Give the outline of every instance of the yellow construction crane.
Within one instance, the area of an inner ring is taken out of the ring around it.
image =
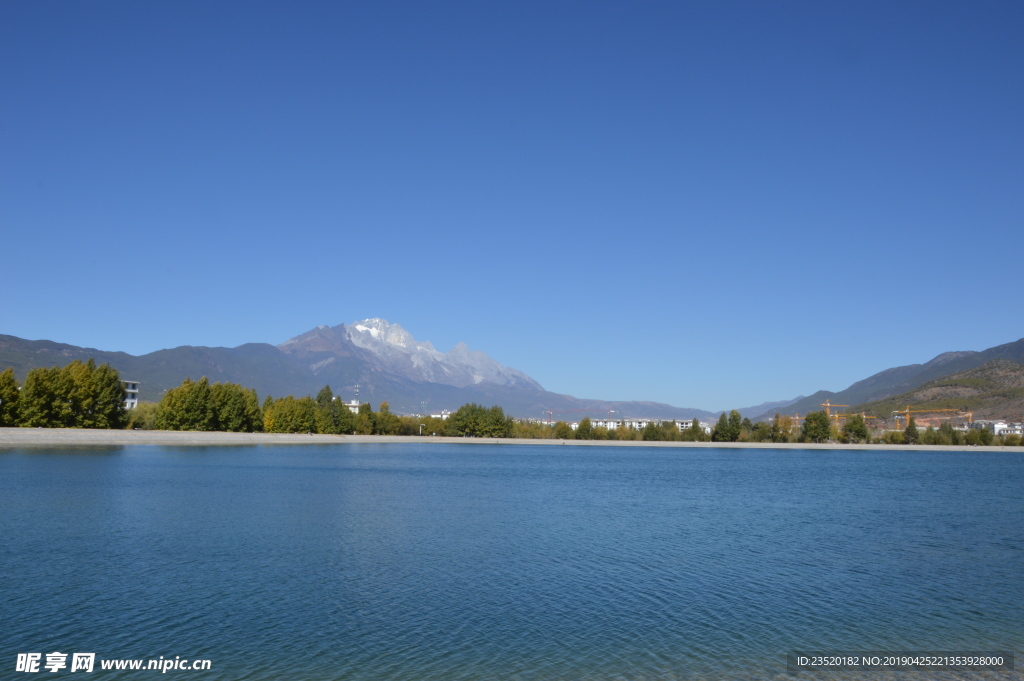
[[[848,413],[838,413],[831,416],[835,422],[835,427],[839,430],[840,420],[857,416],[861,416],[864,420],[866,424],[871,420],[875,420],[879,417],[867,416],[865,412],[861,412],[860,414]],[[831,405],[835,407],[840,405]]]
[[[831,416],[831,411],[830,411],[832,407],[848,407],[851,405],[836,404],[832,404],[827,398],[826,402],[821,404],[820,406],[824,407],[826,412],[826,416]]]
[[[909,404],[905,410],[896,410],[892,412],[894,418],[896,422],[897,429],[900,429],[900,419],[902,418],[905,424],[909,424],[910,414],[921,413],[957,412],[961,414],[960,410],[954,409],[911,409]],[[968,412],[968,419],[971,420],[972,414]]]

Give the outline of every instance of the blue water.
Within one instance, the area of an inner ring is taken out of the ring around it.
[[[381,680],[786,678],[786,653],[791,650],[1009,650],[1024,662],[1024,455],[1011,453],[891,452],[404,444],[201,448],[134,447],[56,451],[0,450],[0,678],[39,678],[14,672],[17,652],[95,652],[99,658],[205,658],[213,662],[210,672],[167,672],[171,677],[205,679]],[[155,672],[97,671],[99,679],[151,678]],[[948,677],[914,671],[912,679]],[[1022,678],[1017,672],[977,678]]]

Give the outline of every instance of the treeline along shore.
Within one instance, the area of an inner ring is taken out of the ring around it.
[[[742,449],[769,451],[809,449],[816,450],[894,450],[892,446],[884,444],[710,442],[619,440],[612,441],[428,436],[419,437],[376,435],[325,435],[317,434],[245,433],[214,431],[123,430],[55,428],[0,428],[0,451],[8,449],[39,450],[116,447],[150,445],[176,447],[211,447],[303,445],[390,444],[463,445],[467,444],[565,446],[691,448],[719,448],[724,451]],[[1018,447],[940,446],[912,445],[898,448],[909,453],[923,451],[1004,451],[1024,453],[1024,449]]]
[[[231,433],[322,436],[469,438],[596,443],[718,443],[736,446],[870,445],[983,446],[1020,446],[1021,438],[1015,435],[997,437],[989,430],[973,429],[964,434],[947,426],[918,430],[912,417],[905,431],[872,432],[860,416],[847,419],[842,428],[834,427],[825,411],[808,414],[799,427],[789,417],[776,415],[772,422],[752,422],[735,411],[723,413],[714,427],[707,429],[699,423],[650,422],[640,429],[624,424],[614,429],[595,427],[587,417],[576,424],[517,419],[505,415],[501,407],[465,404],[445,419],[428,416],[400,416],[392,413],[386,401],[375,410],[364,402],[354,412],[326,386],[314,397],[266,397],[261,403],[254,389],[231,383],[209,383],[205,376],[196,382],[187,377],[180,385],[167,391],[159,403],[139,403],[133,410],[125,407],[126,391],[117,371],[108,365],[77,361],[61,367],[31,369],[20,386],[11,367],[0,373],[0,428],[125,430],[134,432]],[[10,437],[0,442],[26,439]]]

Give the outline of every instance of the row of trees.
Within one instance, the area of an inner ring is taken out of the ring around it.
[[[20,386],[11,367],[0,373],[0,427],[128,428],[205,431],[341,434],[430,435],[498,438],[602,440],[753,442],[822,442],[951,445],[1024,444],[1017,435],[995,436],[990,429],[972,429],[963,434],[946,423],[939,428],[918,429],[912,416],[904,431],[892,431],[873,437],[860,414],[846,419],[841,429],[833,426],[826,412],[811,412],[797,428],[790,417],[777,414],[772,422],[753,423],[735,410],[723,414],[708,434],[696,419],[681,429],[675,421],[650,422],[643,429],[594,427],[589,418],[584,418],[575,429],[563,421],[552,424],[515,420],[505,415],[501,407],[466,404],[445,420],[428,417],[401,417],[391,413],[387,401],[375,413],[369,404],[362,404],[354,415],[326,386],[314,397],[267,397],[261,405],[254,389],[231,383],[209,383],[205,376],[197,382],[187,378],[180,386],[168,390],[159,404],[143,403],[130,412],[125,409],[126,391],[117,371],[105,363],[97,366],[94,360],[83,362],[76,360],[63,367],[31,369]]]
[[[124,428],[127,422],[127,414],[125,405],[126,391],[117,371],[105,363],[98,366],[91,359],[84,363],[76,360],[63,367],[37,368],[29,371],[23,384],[19,385],[11,367],[0,373],[0,427],[87,428]]]
[[[330,386],[325,386],[315,398],[287,396],[280,398],[267,397],[260,406],[255,390],[230,383],[210,385],[205,377],[198,381],[187,379],[178,387],[168,390],[158,405],[140,405],[133,417],[130,427],[173,430],[290,433],[411,435],[422,434],[481,437],[513,437],[513,420],[505,416],[500,407],[485,408],[475,404],[464,405],[447,420],[418,417],[400,417],[391,413],[388,402],[382,402],[378,411],[374,412],[369,404],[361,404],[356,414],[334,396]]]
[[[914,417],[910,417],[907,427],[902,431],[888,431],[878,434],[873,438],[864,418],[859,414],[846,419],[842,427],[837,429],[830,422],[829,416],[824,412],[814,412],[808,414],[801,429],[798,441],[807,442],[876,443],[897,445],[910,444],[937,445],[993,445],[1015,446],[1023,444],[1019,435],[1011,435],[996,436],[990,429],[970,429],[965,433],[954,429],[950,423],[944,423],[937,429],[930,427],[922,431],[917,427]],[[776,421],[781,418],[777,414]]]
[[[643,429],[634,429],[622,426],[615,430],[593,428],[589,419],[584,418],[574,431],[567,423],[557,422],[553,427],[540,424],[515,424],[515,437],[552,437],[560,439],[595,440],[691,441],[774,443],[822,443],[826,442],[857,443],[952,445],[984,445],[999,444],[1009,446],[1024,444],[1021,438],[1015,435],[996,436],[988,429],[972,429],[964,433],[954,430],[948,422],[937,429],[918,430],[912,416],[906,430],[889,432],[873,437],[863,416],[855,415],[845,420],[841,428],[834,427],[828,415],[823,411],[809,413],[798,428],[791,417],[777,414],[771,423],[761,422],[754,423],[734,410],[727,414],[723,413],[708,435],[694,418],[689,427],[680,428],[675,421],[647,424]]]
[[[1008,446],[1014,446],[1022,444],[1020,435],[1010,434],[996,436],[993,431],[986,428],[977,429],[973,428],[969,429],[965,432],[957,431],[948,423],[942,423],[938,429],[930,427],[922,431],[916,425],[915,418],[911,415],[907,427],[902,431],[892,431],[886,434],[883,440],[889,444],[957,445],[987,446],[994,444]]]
[[[153,427],[165,430],[256,432],[262,431],[264,419],[255,390],[230,383],[216,383],[211,386],[204,376],[200,381],[195,382],[188,378],[179,386],[168,390],[157,407],[153,419]]]

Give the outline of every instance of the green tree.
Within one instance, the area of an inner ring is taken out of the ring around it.
[[[317,423],[318,407],[316,402],[308,396],[297,399],[290,395],[276,400],[264,408],[264,428],[266,432],[285,433],[310,433],[317,432]]]
[[[742,431],[742,421],[741,416],[737,410],[733,410],[727,415],[723,412],[712,434],[712,440],[722,442],[733,442],[738,441]]]
[[[355,415],[353,427],[356,434],[367,435],[372,434],[374,426],[373,415],[372,409],[368,403],[362,403],[358,408],[357,414]]]
[[[738,441],[743,429],[743,425],[740,413],[736,410],[731,410],[729,416],[729,433],[731,441]]]
[[[21,425],[28,427],[38,427],[49,428],[62,427],[70,417],[71,412],[65,396],[60,367],[30,369],[19,395],[19,403],[21,415]]]
[[[456,436],[509,438],[514,434],[515,428],[513,420],[505,416],[500,406],[494,406],[489,409],[474,403],[464,405],[449,417],[447,424],[447,431],[449,435]],[[572,437],[570,428],[570,438]]]
[[[593,427],[589,417],[584,417],[579,423],[575,433],[575,438],[581,440],[588,440],[593,439]]]
[[[683,438],[683,431],[679,429],[679,424],[674,421],[662,421],[662,439],[672,442],[677,442]]]
[[[483,406],[473,403],[469,403],[462,406],[448,417],[447,422],[447,431],[450,436],[457,437],[468,437],[477,435],[484,410]]]
[[[574,434],[570,426],[565,421],[559,421],[555,423],[553,437],[556,439],[573,439]]]
[[[682,438],[683,440],[688,441],[701,442],[707,440],[707,434],[701,426],[698,419],[694,418],[687,429],[683,431]]]
[[[251,428],[251,432],[260,432],[263,428],[263,417],[256,391],[254,388],[246,388],[244,398],[245,419],[247,423]]]
[[[858,414],[845,420],[842,430],[842,433],[846,441],[854,443],[866,441],[868,437],[868,429],[863,416]]]
[[[724,411],[720,416],[719,420],[713,428],[711,436],[712,441],[718,442],[721,441],[728,441],[729,435],[729,428],[728,417]]]
[[[8,368],[0,373],[0,427],[13,427],[18,425],[20,420],[19,401],[19,387],[12,368]]]
[[[646,441],[660,441],[664,440],[664,434],[662,428],[658,424],[653,421],[649,421],[641,431],[641,440]]]
[[[94,360],[90,358],[86,364],[76,359],[61,369],[58,382],[60,397],[67,407],[62,410],[63,415],[61,426],[70,428],[79,427],[88,428],[95,427],[93,416],[95,405],[95,392],[93,386],[93,374],[96,368]]]
[[[318,413],[318,427],[320,433],[329,434],[349,434],[353,432],[355,427],[354,416],[347,406],[337,399],[333,399],[324,407],[320,407]]]
[[[909,415],[908,425],[904,431],[904,438],[905,444],[911,445],[919,443],[919,434],[914,417]]]
[[[905,439],[903,431],[894,430],[896,431],[890,431],[886,433],[885,438],[886,443],[892,445],[900,445],[905,444]]]
[[[742,420],[740,430],[741,434],[740,437],[742,440],[744,435],[748,439],[752,439],[753,434],[755,427],[749,418],[745,417]],[[736,415],[739,415],[738,411]]]
[[[156,419],[159,408],[158,404],[150,402],[140,402],[135,408],[128,411],[128,418],[127,429],[152,430],[157,428],[157,423]]]
[[[767,422],[760,421],[753,425],[750,435],[750,440],[754,442],[768,442],[772,441],[772,428]]]
[[[118,429],[124,428],[128,421],[128,411],[125,405],[127,392],[118,372],[107,364],[103,363],[94,369],[91,376],[93,395],[93,402],[91,420],[92,426],[97,428]]]
[[[480,432],[480,437],[505,438],[512,437],[514,430],[514,420],[510,417],[506,417],[501,406],[494,405],[486,411],[481,421]]]
[[[788,416],[783,416],[777,412],[771,425],[771,441],[775,443],[785,443],[790,441],[792,429],[792,419]]]
[[[963,444],[963,438],[961,433],[953,428],[949,422],[943,422],[939,428],[939,434],[942,444],[953,445],[959,445]]]
[[[827,441],[831,439],[831,425],[828,415],[823,411],[807,413],[802,429],[802,436],[805,441],[818,443]]]
[[[381,403],[378,413],[373,415],[373,433],[381,435],[397,435],[400,427],[400,422],[399,418],[390,412],[390,408],[388,403],[385,401]]]
[[[329,385],[325,385],[318,393],[316,397],[316,402],[321,409],[326,408],[329,403],[334,400],[334,395]]]
[[[180,386],[168,390],[161,401],[157,417],[158,428],[169,430],[196,431],[213,431],[216,417],[208,379],[204,377],[198,383],[186,378]]]
[[[213,418],[211,429],[220,431],[233,432],[258,432],[263,430],[263,418],[255,390],[245,388],[241,385],[230,383],[216,383],[210,387],[210,396],[212,404]]]
[[[93,358],[85,362],[76,359],[64,367],[39,368],[30,370],[21,391],[9,403],[18,405],[18,424],[33,427],[104,428],[123,428],[127,420],[124,402],[126,393],[117,371],[105,363],[97,367]],[[5,383],[10,388],[10,380]]]

